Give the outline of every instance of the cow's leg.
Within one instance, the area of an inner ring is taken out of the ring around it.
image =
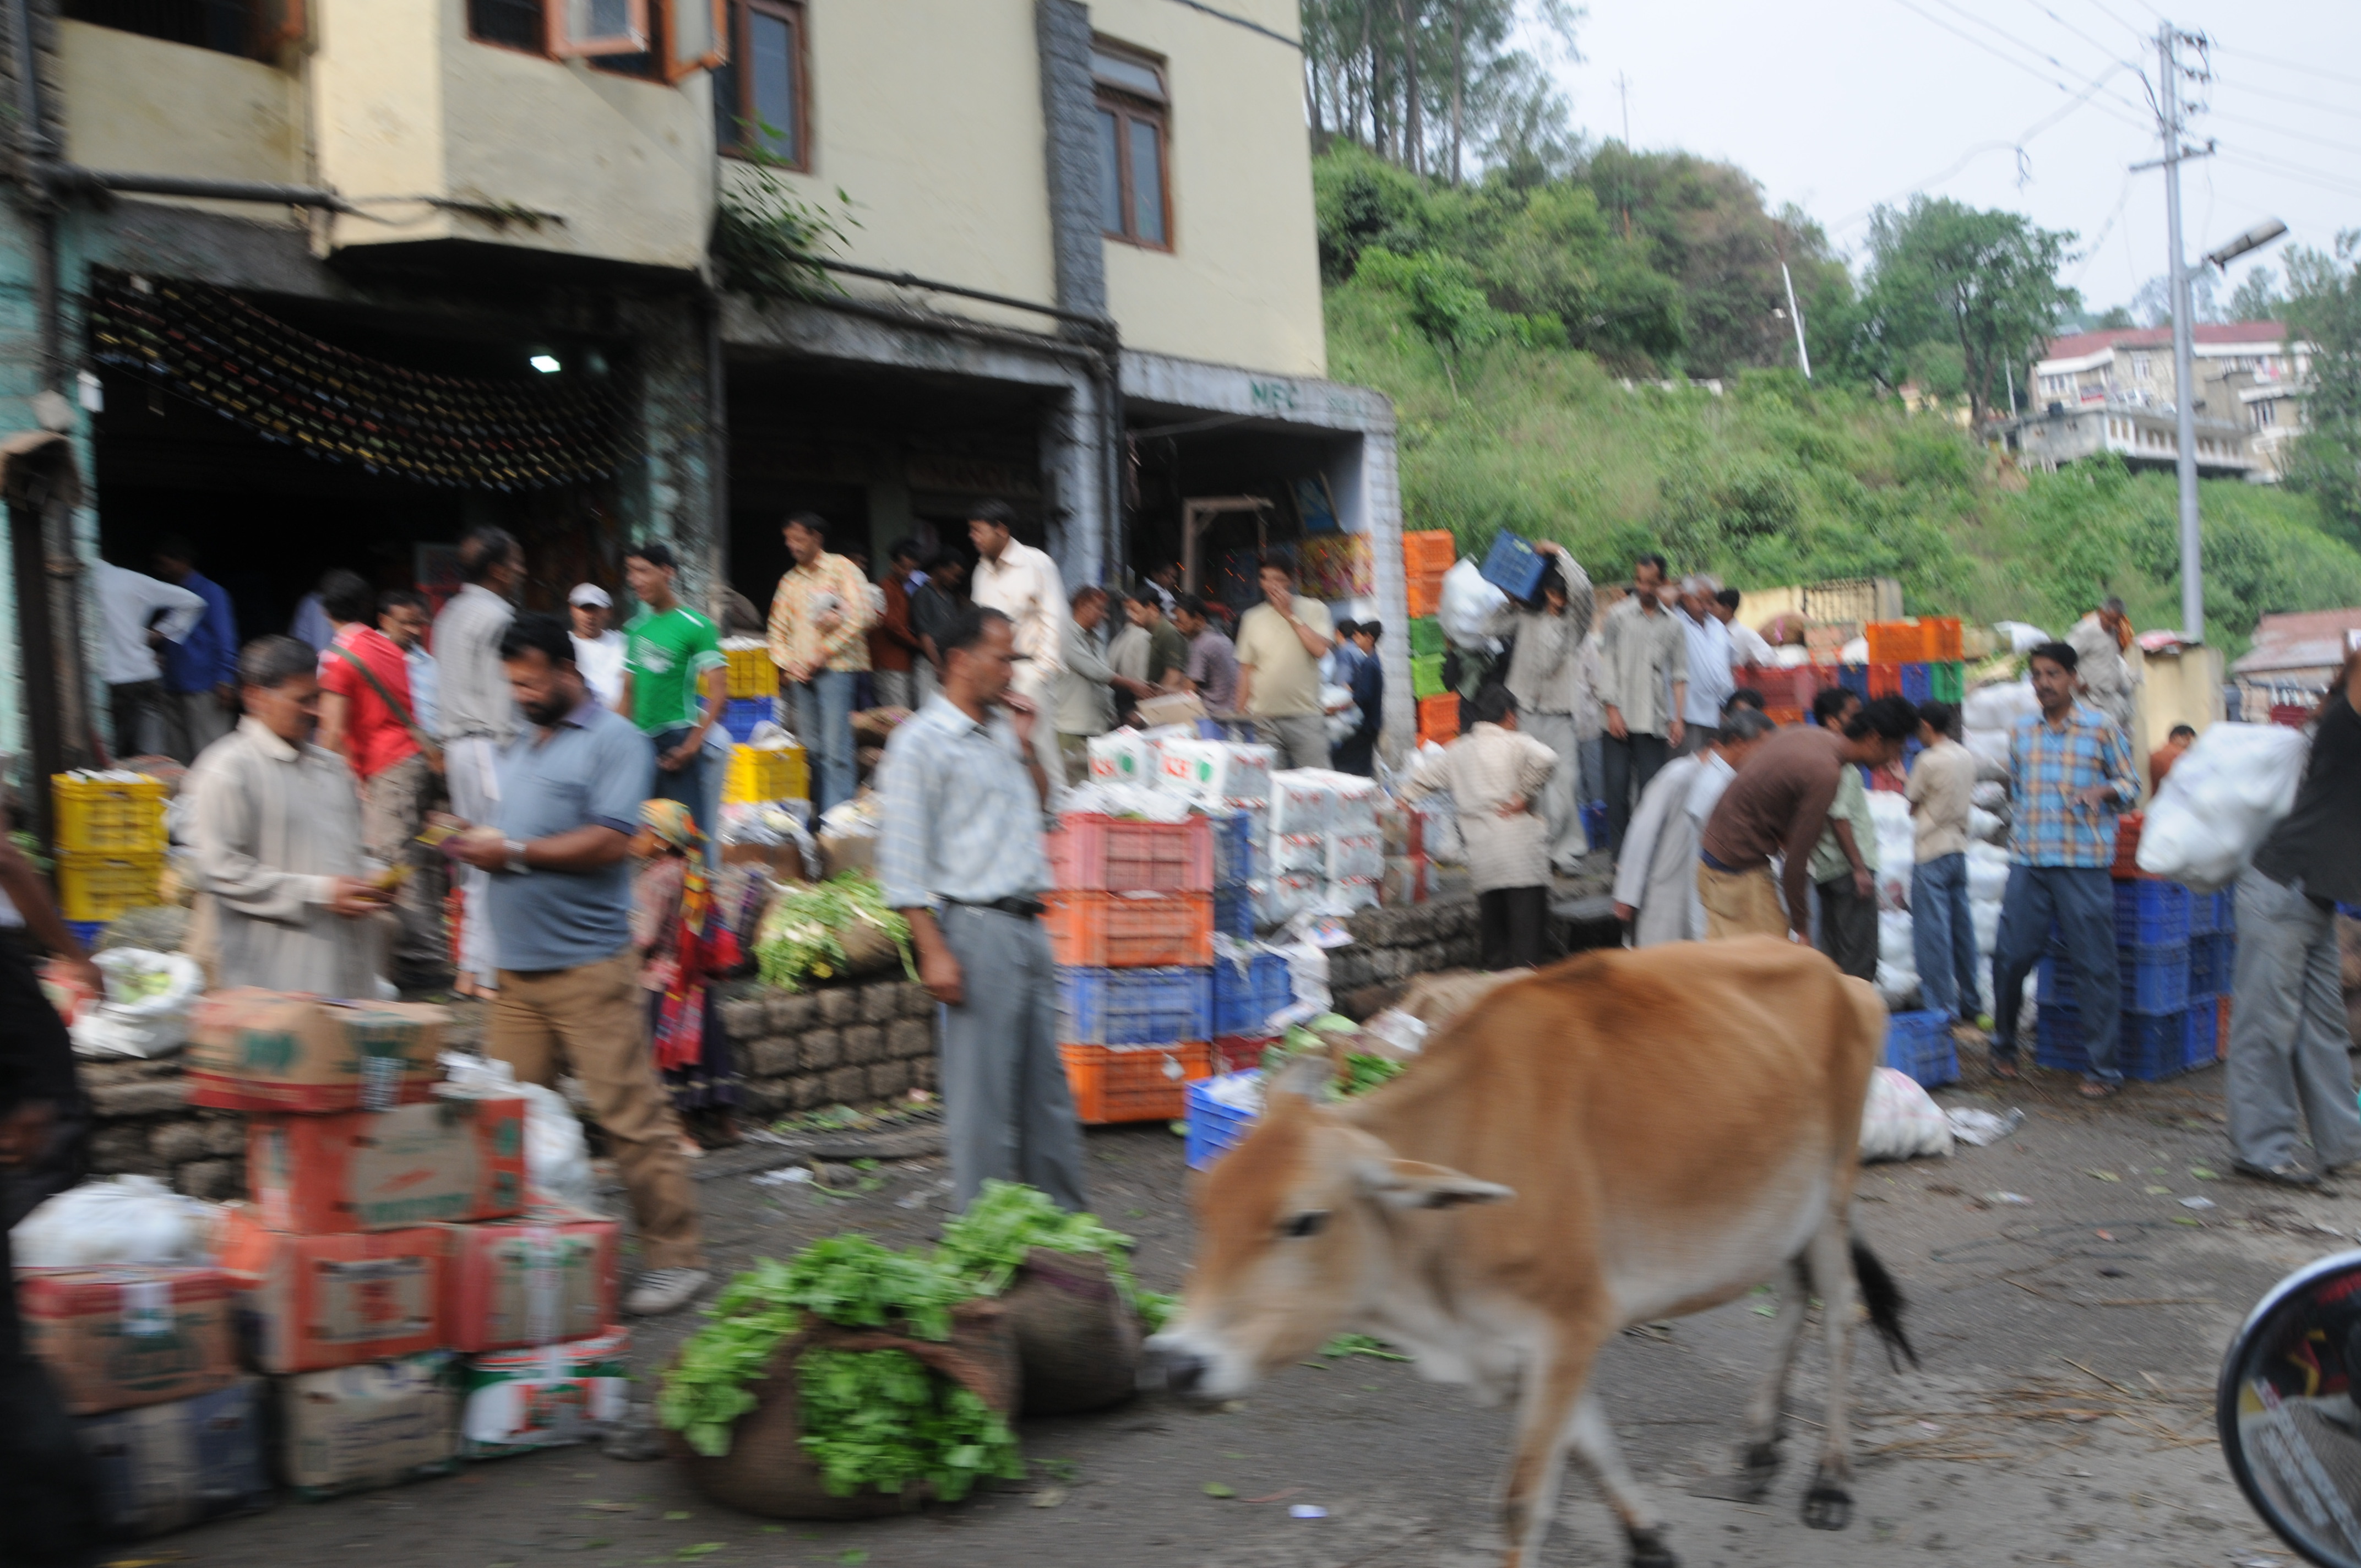
[[[1841,1212],[1832,1210],[1807,1248],[1808,1274],[1821,1298],[1827,1356],[1827,1403],[1823,1440],[1813,1481],[1805,1497],[1801,1515],[1808,1527],[1839,1530],[1849,1523],[1851,1503],[1848,1398],[1849,1336],[1854,1312],[1854,1285],[1847,1223]]]
[[[1554,1339],[1538,1349],[1526,1372],[1515,1446],[1510,1464],[1503,1502],[1503,1529],[1508,1541],[1502,1568],[1526,1568],[1538,1563],[1556,1500],[1565,1450],[1573,1434],[1574,1415],[1587,1379],[1599,1338],[1595,1332],[1562,1329]]]
[[[1586,1387],[1576,1401],[1569,1434],[1575,1455],[1582,1462],[1622,1524],[1631,1546],[1631,1568],[1676,1568],[1677,1560],[1663,1541],[1663,1523],[1623,1461],[1620,1448],[1596,1394]]]
[[[1779,1447],[1784,1427],[1784,1395],[1790,1377],[1795,1354],[1807,1326],[1811,1293],[1809,1274],[1801,1256],[1792,1260],[1780,1277],[1776,1343],[1770,1364],[1746,1409],[1747,1445],[1743,1462],[1744,1479],[1754,1488],[1752,1495],[1758,1497],[1767,1491],[1780,1464]]]

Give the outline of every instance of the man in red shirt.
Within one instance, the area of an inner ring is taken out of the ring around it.
[[[913,708],[917,705],[913,669],[914,656],[923,652],[910,618],[911,578],[918,568],[920,558],[916,543],[906,539],[892,546],[888,571],[881,584],[884,598],[884,615],[868,634],[873,667],[872,682],[876,700],[881,706]]]
[[[392,968],[397,984],[409,989],[432,987],[448,976],[438,915],[417,872],[415,842],[434,792],[434,767],[412,708],[404,652],[373,626],[377,595],[357,573],[331,571],[320,586],[322,607],[333,627],[333,639],[320,658],[321,714],[317,743],[346,757],[360,784],[364,850],[401,878],[394,894],[401,931]]]

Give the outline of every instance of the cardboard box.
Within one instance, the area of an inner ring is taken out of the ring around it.
[[[441,1350],[386,1362],[336,1368],[278,1379],[283,1476],[297,1497],[313,1501],[449,1472],[457,1466],[459,1393],[457,1357]]]
[[[252,1205],[232,1205],[224,1224],[220,1265],[237,1288],[249,1355],[263,1370],[280,1375],[314,1371],[408,1355],[444,1345],[441,1297],[446,1240],[443,1229],[431,1227],[363,1234],[294,1235],[265,1228]]]
[[[1139,725],[1145,729],[1177,724],[1192,724],[1207,716],[1201,699],[1191,693],[1171,693],[1137,700],[1135,709]]]
[[[525,1201],[523,1098],[438,1094],[435,1099],[387,1111],[256,1118],[248,1132],[248,1183],[263,1224],[273,1230],[306,1234],[395,1229],[423,1224],[494,1218],[519,1212]]]
[[[1426,902],[1430,895],[1429,863],[1423,856],[1389,856],[1384,861],[1384,874],[1380,883],[1380,902],[1389,907]]]
[[[1257,744],[1170,737],[1155,742],[1157,786],[1205,801],[1226,801],[1233,805],[1268,802],[1271,796],[1274,749]]]
[[[535,1202],[518,1219],[445,1227],[447,1245],[444,1314],[449,1346],[470,1354],[592,1338],[615,1319],[620,1227],[612,1221],[553,1203]]]
[[[71,1414],[91,1415],[187,1398],[224,1388],[236,1377],[231,1280],[214,1267],[111,1266],[19,1270],[17,1288],[27,1348],[46,1365]]]
[[[424,1098],[440,1071],[437,1061],[449,1015],[445,1008],[427,1004],[345,1001],[247,987],[214,992],[200,998],[192,1013],[185,1064],[189,1103],[231,1110],[314,1113],[387,1107]]]
[[[578,1442],[596,1436],[625,1415],[629,1397],[628,1332],[619,1327],[590,1339],[532,1349],[495,1352],[469,1358],[463,1375],[462,1456],[470,1459],[491,1458]]]
[[[102,1528],[116,1539],[151,1536],[269,1506],[272,1497],[265,1439],[262,1378],[237,1376],[224,1388],[192,1398],[83,1419],[75,1422],[79,1440],[93,1462]]]
[[[822,859],[822,875],[824,881],[848,871],[858,871],[873,876],[877,839],[873,836],[840,836],[822,831],[817,840]]]
[[[1090,778],[1094,782],[1147,785],[1152,782],[1153,748],[1138,730],[1127,729],[1089,738],[1085,745]]]
[[[721,864],[757,866],[767,872],[774,881],[803,883],[807,872],[799,849],[795,843],[763,844],[746,842],[724,842],[720,848]]]

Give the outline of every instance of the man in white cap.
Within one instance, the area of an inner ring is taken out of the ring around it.
[[[626,646],[622,633],[610,628],[611,598],[606,590],[592,583],[577,584],[568,595],[577,668],[602,707],[616,708],[622,690]]]

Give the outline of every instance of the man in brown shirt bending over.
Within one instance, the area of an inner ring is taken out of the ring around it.
[[[1883,696],[1873,700],[1847,722],[1840,733],[1815,726],[1784,729],[1762,742],[1723,794],[1703,832],[1697,877],[1709,939],[1753,934],[1792,934],[1792,940],[1811,944],[1810,861],[1839,786],[1841,767],[1858,764],[1882,768],[1896,761],[1917,725],[1916,710],[1904,697]],[[1784,854],[1780,881],[1774,884],[1769,861]]]

